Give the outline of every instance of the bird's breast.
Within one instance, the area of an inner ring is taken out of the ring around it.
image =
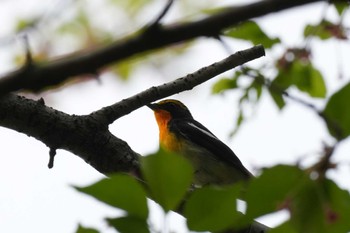
[[[160,144],[166,149],[170,151],[181,153],[183,144],[172,132],[170,132],[166,129],[161,131],[160,132]]]
[[[171,115],[166,111],[161,110],[157,110],[156,112],[155,110],[155,115],[159,129],[159,137],[160,145],[164,148],[170,151],[177,152],[181,152],[182,144],[183,144],[180,139],[176,137],[174,133],[170,131],[169,130],[168,124],[171,119]]]

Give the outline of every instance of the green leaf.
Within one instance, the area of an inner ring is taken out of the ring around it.
[[[259,26],[256,22],[252,21],[247,21],[243,23],[240,26],[233,29],[227,30],[224,34],[230,37],[231,37],[244,40],[248,40],[252,42],[254,44],[261,44],[266,48],[270,48],[274,45],[281,42],[279,38],[270,38]]]
[[[236,127],[239,128],[244,120],[244,117],[243,112],[241,109],[239,112],[239,115],[236,122]]]
[[[325,219],[328,232],[350,232],[350,223],[349,219],[350,213],[350,196],[349,191],[343,190],[336,185],[333,181],[329,180],[325,180],[324,184],[326,191],[327,198],[328,204],[327,202],[323,204],[324,208],[325,215]]]
[[[330,97],[323,112],[321,113],[325,116],[327,125],[330,133],[332,135],[339,140],[342,140],[350,135],[350,110],[349,106],[350,94],[350,83],[348,83]]]
[[[260,216],[276,211],[281,207],[288,201],[288,197],[293,193],[298,186],[304,182],[306,175],[298,167],[292,166],[283,165],[280,165],[267,169],[263,171],[262,175],[252,180],[249,184],[246,192],[245,199],[247,203],[247,210],[246,217],[248,221]]]
[[[319,70],[316,69],[312,66],[310,66],[310,82],[311,84],[308,90],[308,93],[313,97],[318,97],[322,98],[326,97],[327,90],[326,87],[323,76],[322,75]]]
[[[38,23],[39,19],[37,18],[33,18],[31,19],[19,19],[16,26],[16,32],[19,32],[27,29],[36,27],[36,26]]]
[[[290,202],[291,222],[298,233],[299,232],[318,232],[331,233],[335,232],[340,233],[344,233],[349,232],[350,228],[349,216],[350,212],[350,196],[348,191],[342,190],[332,181],[327,179],[315,180],[309,179],[308,182],[305,182],[296,194],[291,203]]]
[[[259,100],[261,96],[262,92],[262,86],[264,82],[264,78],[259,76],[258,76],[254,78],[251,84],[248,88],[247,91],[249,91],[249,96],[250,101],[257,103]]]
[[[332,38],[343,39],[347,39],[347,34],[344,28],[341,24],[335,24],[331,22],[326,20],[322,20],[319,24],[313,25],[306,25],[304,31],[304,37],[317,37],[322,40],[326,40]]]
[[[212,93],[214,94],[218,94],[230,89],[234,89],[238,87],[237,84],[237,78],[231,78],[233,79],[226,78],[222,78],[224,79],[221,79],[214,84],[212,88]]]
[[[278,74],[271,84],[275,87],[283,91],[292,85],[296,86],[299,90],[304,92],[308,94],[312,97],[316,97],[323,98],[326,96],[326,86],[322,74],[310,63],[306,63],[299,60],[294,60],[291,64],[287,69],[280,69]]]
[[[76,187],[77,190],[84,193],[89,195],[109,205],[125,210],[130,215],[138,217],[142,219],[146,219],[148,215],[148,210],[147,203],[146,194],[142,186],[133,178],[129,176],[125,175],[114,175],[109,178],[103,179],[92,185],[85,187]]]
[[[321,23],[317,25],[306,25],[304,29],[304,35],[305,39],[307,37],[313,36],[311,37],[317,37],[321,39],[321,40],[325,40],[331,38],[332,38],[332,34],[329,31],[325,30],[324,29],[322,24]]]
[[[282,94],[273,90],[274,89],[269,88],[268,90],[269,90],[270,95],[274,101],[277,107],[281,110],[285,105],[285,101]]]
[[[338,1],[339,2],[335,2],[333,3],[339,15],[343,15],[341,14],[349,7],[349,3],[345,1],[342,2]]]
[[[77,233],[99,233],[99,231],[95,229],[91,228],[86,228],[79,224],[77,229],[76,232]]]
[[[146,220],[144,219],[137,218],[132,216],[124,216],[126,217],[114,218],[108,218],[106,219],[110,226],[114,227],[118,232],[123,233],[131,233],[135,232],[140,233],[150,233],[149,228]]]
[[[297,232],[318,232],[326,232],[326,226],[324,220],[324,214],[322,206],[322,191],[316,182],[309,179],[301,185],[297,193],[295,194],[293,199],[289,206],[291,215],[291,222],[294,226]]]
[[[174,210],[183,199],[190,186],[192,181],[193,171],[189,162],[184,157],[161,149],[155,154],[147,156],[141,158],[141,169],[150,190],[151,195],[157,203],[161,205],[165,211]]]
[[[233,137],[238,131],[241,125],[244,121],[244,115],[243,110],[240,106],[239,113],[239,114],[237,118],[236,123],[234,130],[230,133],[230,137]]]
[[[296,75],[298,75],[295,81],[295,85],[299,88],[298,89],[307,93],[312,97],[322,97],[322,98],[326,96],[326,88],[322,74],[316,69],[313,67],[311,63],[307,65],[304,65],[296,61],[295,66],[296,66],[295,71]]]
[[[278,73],[274,80],[272,81],[270,90],[278,93],[279,94],[283,91],[287,89],[294,84],[295,80],[294,82],[293,77],[296,75],[294,69],[291,68],[287,70],[281,69],[278,70]]]
[[[118,63],[110,67],[110,70],[116,74],[120,79],[126,81],[131,75],[133,71],[133,70],[137,64],[137,58],[131,58]]]
[[[236,200],[240,193],[241,189],[241,185],[232,185],[234,186],[216,187],[209,186],[199,189],[195,190],[191,195],[187,201],[184,212],[187,219],[187,223],[190,230],[197,231],[221,231],[230,227],[241,217],[241,214],[237,212],[236,207]]]

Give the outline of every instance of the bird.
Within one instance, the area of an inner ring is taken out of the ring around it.
[[[222,185],[233,184],[242,181],[246,181],[253,177],[253,176],[245,167],[233,151],[204,126],[194,119],[188,108],[180,101],[173,99],[166,99],[156,103],[151,103],[147,105],[154,113],[159,130],[159,142],[161,147],[168,151],[176,153],[186,158],[192,166],[194,171],[193,185],[201,187],[207,185]]]

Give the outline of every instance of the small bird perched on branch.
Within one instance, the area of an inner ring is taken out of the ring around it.
[[[194,185],[201,186],[209,184],[213,184],[220,185],[233,183],[253,177],[251,173],[245,168],[234,152],[205,127],[193,118],[189,110],[184,104],[177,100],[167,99],[160,102],[146,105],[154,111],[155,116],[159,129],[160,141],[160,145],[167,150],[178,153],[188,159],[194,168]]]

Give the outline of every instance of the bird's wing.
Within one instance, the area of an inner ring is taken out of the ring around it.
[[[217,137],[204,126],[200,123],[192,119],[187,121],[178,121],[174,122],[171,125],[172,130],[176,131],[182,136],[188,140],[198,145],[199,146],[204,148],[211,152],[217,159],[229,164],[235,168],[241,171],[248,177],[252,176],[250,172],[245,168],[239,159],[231,149],[217,138]]]

